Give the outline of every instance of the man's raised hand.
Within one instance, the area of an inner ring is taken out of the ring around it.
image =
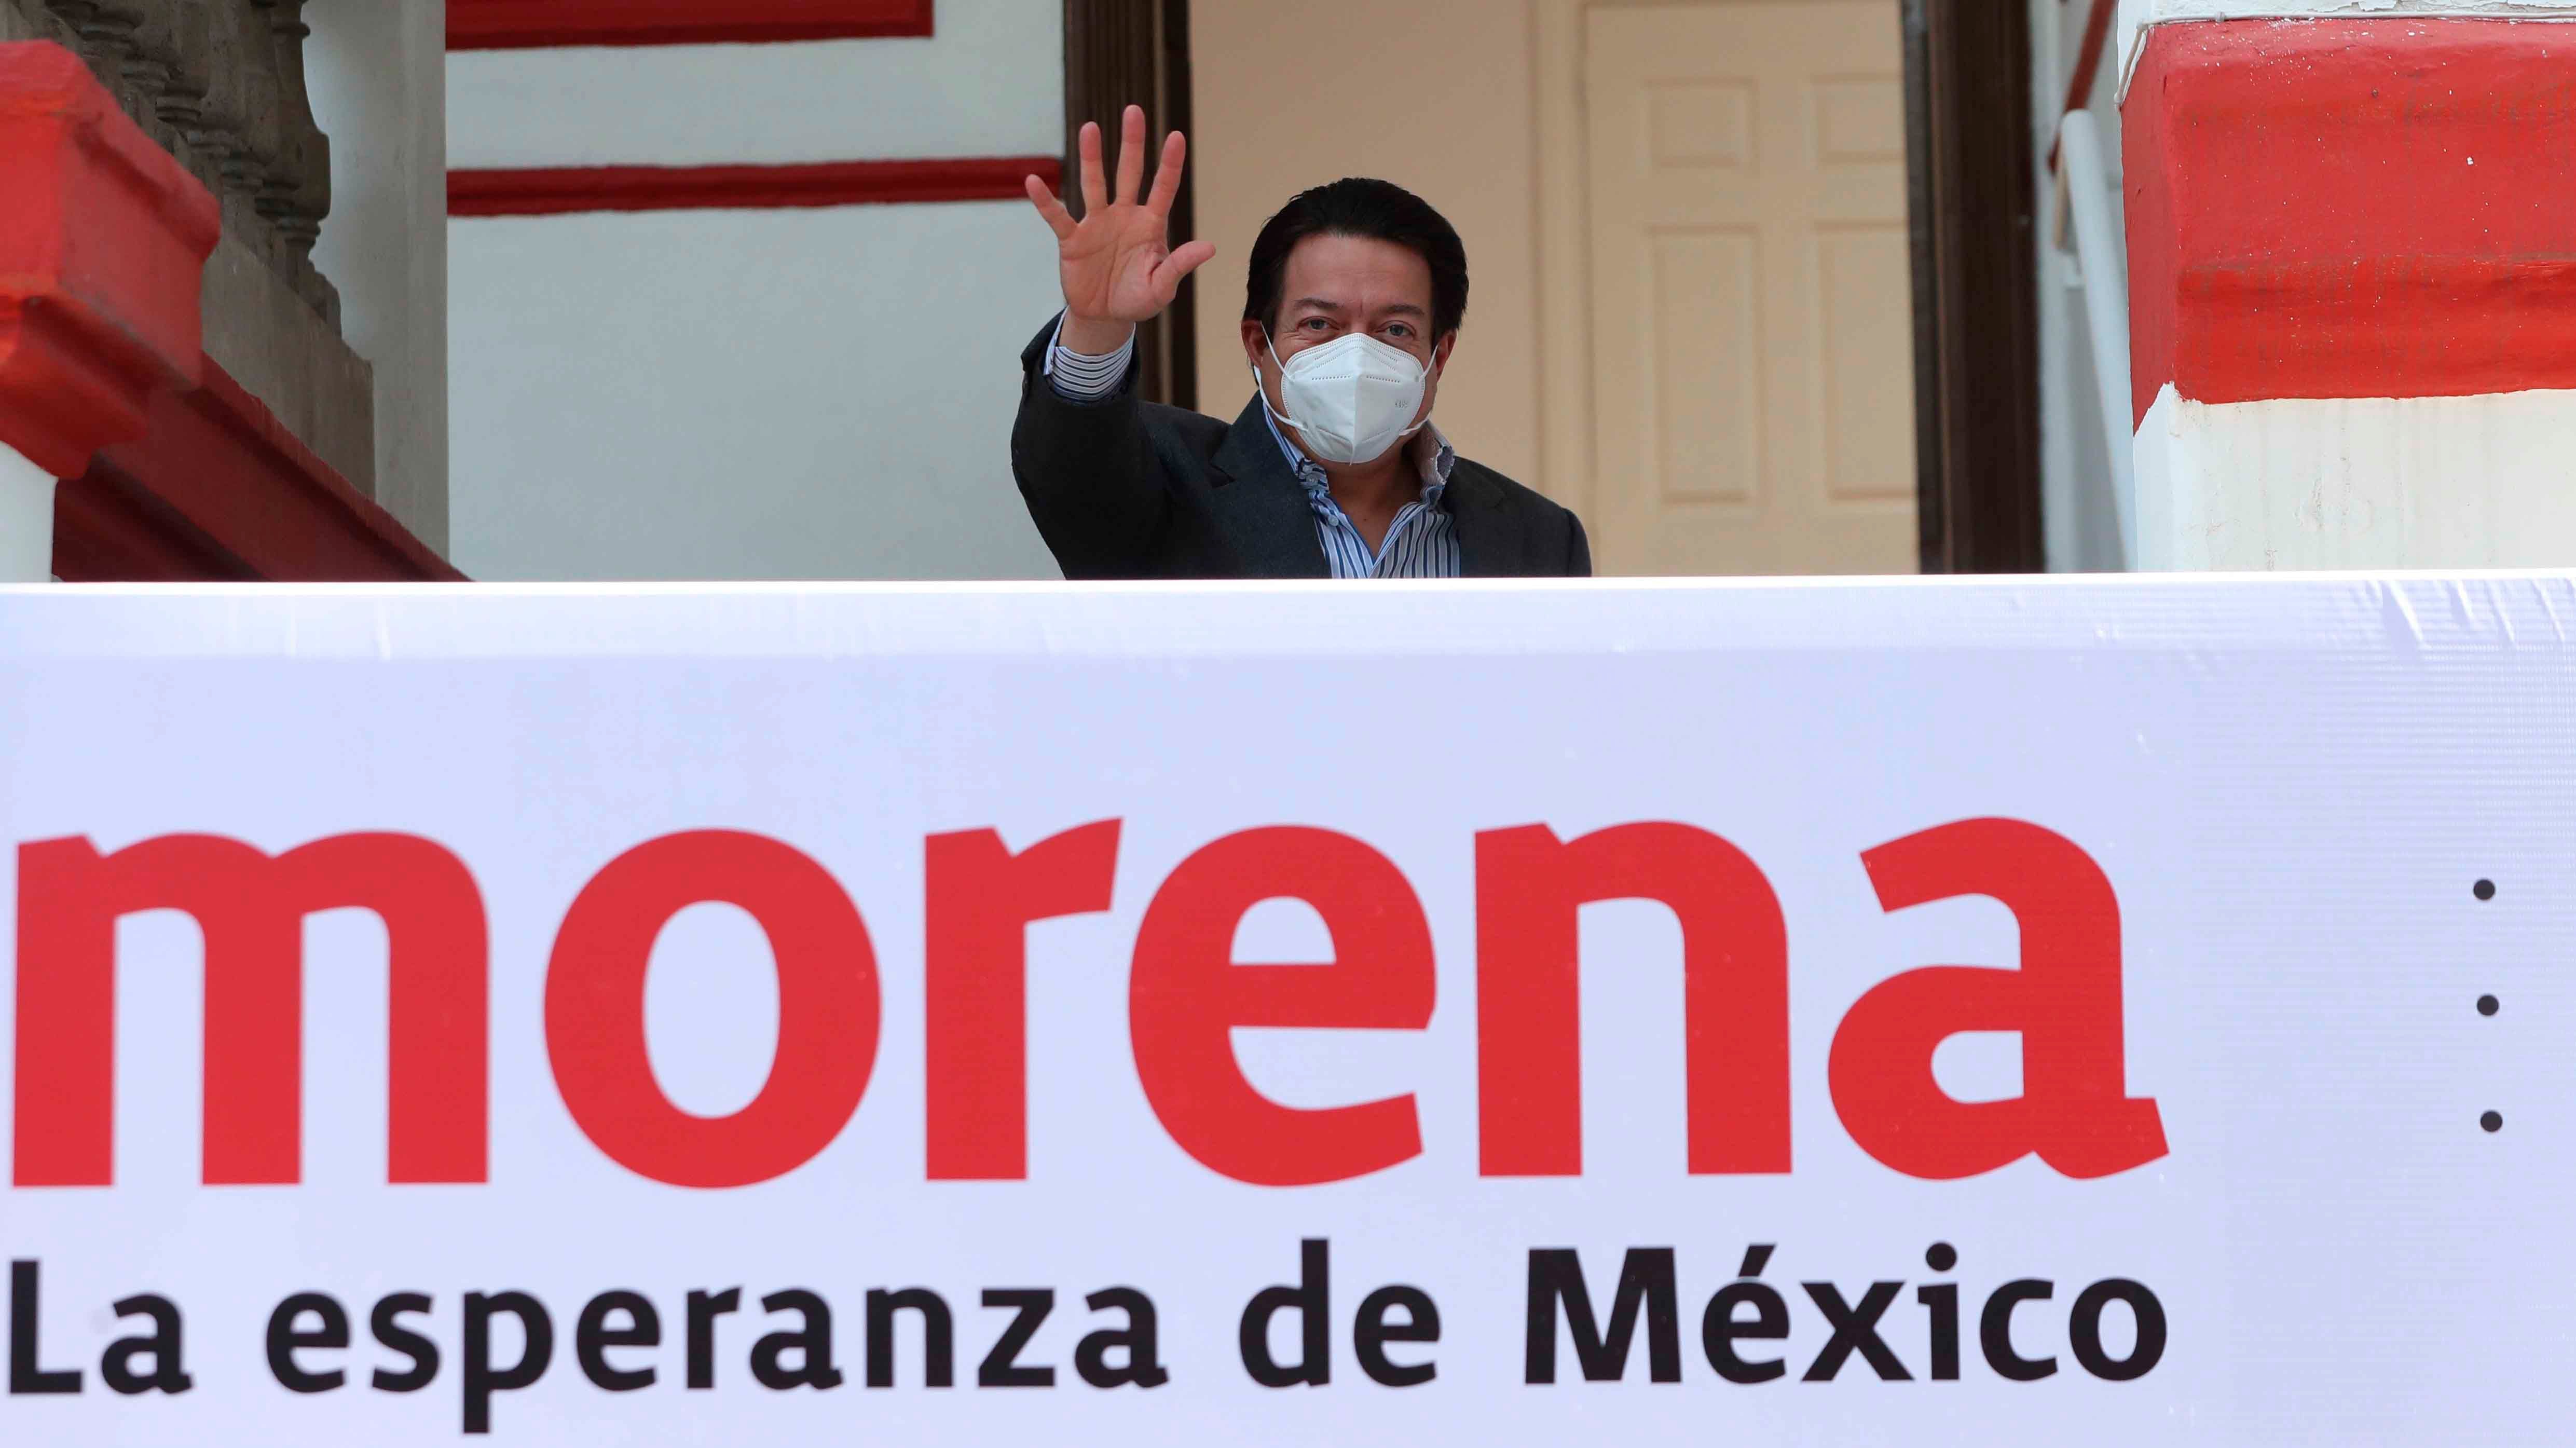
[[[1185,170],[1186,140],[1178,131],[1168,135],[1151,191],[1139,201],[1145,159],[1146,121],[1142,107],[1130,106],[1124,112],[1116,197],[1106,187],[1100,127],[1086,123],[1079,139],[1084,215],[1078,222],[1038,176],[1025,178],[1027,195],[1058,238],[1062,286],[1067,314],[1060,341],[1071,350],[1096,356],[1122,347],[1136,324],[1153,318],[1172,303],[1184,278],[1215,255],[1214,246],[1198,240],[1173,251],[1169,243],[1169,213]]]

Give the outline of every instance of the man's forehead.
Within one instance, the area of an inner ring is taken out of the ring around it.
[[[1433,297],[1429,264],[1409,247],[1379,239],[1326,235],[1306,238],[1291,251],[1285,270],[1283,289],[1292,307],[1326,302],[1336,309],[1406,305],[1426,309]]]

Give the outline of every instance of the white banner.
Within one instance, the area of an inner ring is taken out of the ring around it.
[[[1615,585],[0,592],[0,1254],[13,1263],[0,1442],[51,1445],[569,1443],[2564,1443],[2572,1438],[2569,967],[2576,810],[2576,585],[2556,577]]]

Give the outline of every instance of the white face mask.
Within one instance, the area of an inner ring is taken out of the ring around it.
[[[1280,361],[1273,346],[1271,356],[1282,372],[1281,409],[1272,409],[1256,367],[1256,388],[1273,417],[1296,430],[1319,460],[1343,465],[1373,462],[1420,429],[1416,422],[1430,381],[1426,368],[1407,352],[1361,333],[1351,333]]]

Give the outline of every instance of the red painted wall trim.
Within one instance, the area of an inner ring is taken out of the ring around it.
[[[456,581],[464,577],[304,446],[258,401],[208,357],[201,389],[183,394],[164,391],[152,404],[147,437],[100,452],[84,476],[61,484],[56,505],[55,573],[70,582],[270,580],[303,582]]]
[[[103,445],[142,434],[150,397],[157,389],[193,385],[201,345],[200,274],[221,233],[215,197],[130,119],[77,55],[51,42],[0,43],[0,438],[50,474],[76,471]]]
[[[2122,112],[2132,299],[2133,402],[2140,419],[2165,381],[2190,400],[2440,396],[2576,386],[2576,88],[2567,78],[2576,27],[2412,15],[2402,19],[2172,23],[2152,28]]]
[[[642,166],[454,171],[449,174],[450,215],[464,217],[551,215],[582,212],[708,209],[761,209],[1013,199],[1023,195],[1024,178],[1034,173],[1053,187],[1060,181],[1061,161],[1052,155],[944,160],[893,160],[766,166],[655,167]]]
[[[571,46],[781,42],[830,39],[931,36],[934,32],[933,0],[448,0],[448,46],[453,50]]]

